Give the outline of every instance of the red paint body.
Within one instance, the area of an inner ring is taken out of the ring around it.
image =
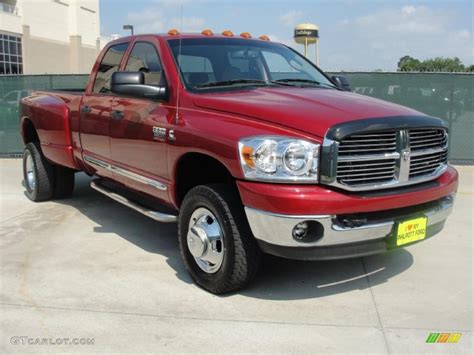
[[[38,134],[44,154],[51,162],[100,176],[114,179],[132,189],[146,193],[175,208],[180,208],[175,194],[176,180],[176,168],[181,158],[188,153],[206,154],[222,163],[236,180],[244,204],[253,208],[285,214],[333,214],[365,212],[399,208],[435,200],[457,191],[457,171],[450,167],[437,181],[438,185],[414,192],[366,197],[337,191],[321,185],[290,185],[250,182],[244,180],[238,156],[237,145],[240,138],[258,135],[283,135],[303,138],[320,144],[329,127],[342,122],[369,118],[424,114],[408,108],[353,93],[331,90],[317,90],[287,87],[263,88],[222,93],[204,93],[196,94],[186,91],[181,81],[167,41],[171,36],[146,35],[123,38],[111,43],[103,50],[94,67],[88,84],[84,93],[60,92],[37,92],[21,101],[21,127],[23,131],[28,120],[33,124]],[[168,103],[142,99],[118,97],[111,94],[93,94],[92,89],[99,63],[109,46],[120,43],[131,43],[121,62],[120,70],[123,70],[133,45],[136,40],[152,42],[158,50],[170,93]],[[85,162],[83,156],[88,155],[149,178],[161,181],[170,187],[164,191],[127,179],[110,171]],[[175,130],[176,141],[155,141],[152,134],[153,125]],[[112,110],[125,111],[124,119],[116,122],[109,117]],[[175,122],[178,87],[180,92],[179,103],[179,121]],[[91,106],[91,113],[81,113],[81,108],[85,105]]]

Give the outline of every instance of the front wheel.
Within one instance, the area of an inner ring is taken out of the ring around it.
[[[184,200],[180,210],[178,230],[181,254],[187,269],[197,284],[212,293],[219,294],[242,288],[251,281],[257,272],[260,259],[260,251],[252,235],[237,193],[229,186],[221,184],[197,186],[189,191]]]

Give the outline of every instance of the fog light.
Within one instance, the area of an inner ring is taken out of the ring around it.
[[[293,229],[292,234],[294,239],[298,240],[302,240],[307,236],[308,232],[308,227],[309,227],[307,222],[299,222]]]

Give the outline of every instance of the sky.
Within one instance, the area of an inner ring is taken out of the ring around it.
[[[308,22],[319,25],[320,41],[320,67],[328,71],[344,70],[349,71],[396,70],[398,59],[405,55],[421,59],[458,56],[467,65],[474,64],[474,27],[473,0],[427,0],[423,1],[383,0],[248,0],[113,0],[100,0],[101,35],[119,34],[124,35],[130,33],[122,29],[123,24],[133,24],[136,33],[163,33],[172,28],[180,28],[182,11],[183,23],[182,32],[199,32],[205,28],[211,28],[216,34],[229,29],[238,34],[245,31],[257,37],[263,34],[269,35],[271,40],[284,43],[303,52],[303,47],[295,44],[292,37],[294,26],[299,23]],[[310,55],[314,58],[314,48],[310,48]]]

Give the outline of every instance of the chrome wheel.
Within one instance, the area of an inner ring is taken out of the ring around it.
[[[224,257],[225,249],[223,231],[217,219],[212,212],[205,208],[201,207],[196,209],[191,216],[188,229],[187,238],[187,245],[190,252],[193,256],[198,266],[207,273],[214,273],[218,271],[222,264]]]
[[[25,171],[26,183],[28,188],[33,191],[35,189],[36,183],[36,179],[35,175],[33,158],[31,154],[32,153],[27,152],[26,155]]]

